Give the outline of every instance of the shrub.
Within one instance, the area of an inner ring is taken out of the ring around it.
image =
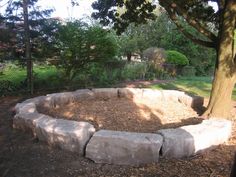
[[[212,67],[208,67],[205,72],[207,76],[213,76],[214,74],[214,72],[215,68],[211,66]]]
[[[151,80],[159,78],[157,79],[166,79],[170,78],[170,76],[167,72],[162,69],[158,68],[155,67],[154,64],[148,62],[144,62],[136,63],[133,62],[133,63],[126,64],[122,72],[122,77],[125,81],[126,80],[144,79]]]
[[[165,61],[166,57],[166,53],[164,49],[155,47],[153,47],[146,49],[143,53],[143,58],[141,59],[145,60],[149,61],[149,62],[154,64],[155,68],[161,68],[161,66]]]
[[[5,64],[1,63],[0,64],[0,75],[4,75],[3,74],[5,68]]]
[[[184,66],[182,70],[182,75],[185,76],[195,76],[196,72],[196,69],[192,66]]]
[[[145,73],[145,78],[150,80],[157,79],[168,79],[172,76],[169,73],[162,68],[156,68],[156,65],[155,65],[151,63],[149,65],[148,63],[148,68],[146,74]]]
[[[108,31],[100,27],[96,26],[89,27],[88,24],[84,24],[83,22],[79,21],[75,21],[73,22],[69,22],[65,25],[63,25],[59,28],[58,37],[58,46],[61,60],[60,60],[62,68],[64,69],[65,75],[68,79],[68,82],[72,81],[77,75],[85,70],[89,64],[94,63],[104,63],[105,61],[112,60],[116,55],[117,49],[117,45],[115,39],[110,35]]]
[[[173,64],[181,66],[186,65],[190,64],[189,63],[189,61],[187,57],[183,54],[177,51],[169,50],[165,53],[167,53],[167,58],[166,62],[169,64]]]
[[[122,78],[126,80],[145,79],[143,78],[145,78],[145,74],[147,71],[147,63],[143,62],[134,62],[126,64],[124,68],[123,69],[122,74]]]

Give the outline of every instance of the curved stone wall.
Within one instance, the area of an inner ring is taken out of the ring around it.
[[[203,98],[199,97],[191,97],[183,92],[171,90],[159,90],[131,88],[102,88],[100,89],[94,89],[90,90],[86,89],[69,92],[51,94],[44,96],[36,97],[17,104],[15,107],[16,114],[13,119],[13,127],[18,129],[31,131],[39,140],[46,142],[51,145],[56,146],[69,151],[76,152],[89,158],[97,163],[103,163],[127,165],[133,165],[137,166],[141,164],[158,162],[160,156],[167,158],[178,158],[189,157],[206,149],[226,142],[230,138],[232,124],[230,121],[222,119],[211,119],[202,121],[201,124],[185,126],[173,129],[166,129],[160,130],[155,133],[140,133],[102,130],[96,131],[93,125],[87,122],[79,122],[70,120],[58,119],[37,112],[37,108],[41,106],[50,108],[86,99],[90,99],[124,97],[135,100],[152,100],[156,101],[167,100],[177,101],[194,108],[202,107],[203,103]]]

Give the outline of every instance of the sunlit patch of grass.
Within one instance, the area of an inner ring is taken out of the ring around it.
[[[210,77],[190,77],[192,78],[186,77],[183,77],[179,78],[174,81],[168,82],[170,83],[164,83],[152,85],[151,88],[160,89],[173,89],[183,91],[190,94],[206,97],[209,97],[210,95],[212,85],[211,83],[212,81]],[[236,100],[236,88],[235,88],[232,96],[233,100]]]

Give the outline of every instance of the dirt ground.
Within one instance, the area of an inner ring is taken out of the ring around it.
[[[156,101],[148,100],[143,101],[139,100],[134,101],[133,99],[123,98],[112,98],[110,99],[99,98],[91,100],[83,100],[79,102],[68,104],[69,105],[58,106],[54,108],[42,108],[38,109],[39,112],[57,118],[62,118],[72,120],[89,122],[94,125],[97,130],[100,129],[123,131],[137,132],[154,133],[158,130],[162,128],[173,128],[185,125],[192,124],[196,124],[201,122],[202,120],[196,117],[198,116],[196,111],[191,108],[184,105],[177,101],[161,100]]]
[[[59,149],[47,146],[47,145],[32,138],[30,134],[20,131],[12,129],[12,120],[13,116],[12,109],[16,103],[22,101],[23,97],[6,97],[4,98],[0,98],[0,177],[79,177],[134,177],[138,176],[149,177],[225,177],[229,176],[236,144],[236,125],[234,121],[233,134],[229,142],[207,151],[202,154],[186,159],[173,160],[160,159],[160,162],[156,164],[150,164],[140,167],[121,166],[102,164],[96,164],[89,160],[79,156],[74,153],[63,151]],[[236,109],[236,103],[233,108]]]

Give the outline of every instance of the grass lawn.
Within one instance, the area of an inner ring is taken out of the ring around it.
[[[0,75],[0,80],[7,80],[12,82],[13,83],[18,84],[26,79],[26,69],[19,68],[15,68],[13,69],[9,69],[4,71],[3,75]],[[50,77],[54,75],[57,75],[58,72],[56,68],[51,66],[49,67],[35,67],[34,69],[34,73],[37,78],[41,80],[45,80]]]
[[[151,88],[160,89],[174,89],[184,91],[188,93],[205,97],[209,97],[210,95],[212,85],[211,83],[212,81],[210,77],[181,77],[172,82],[158,84],[151,86]],[[233,92],[233,100],[236,100],[236,87]]]
[[[199,95],[199,96],[208,97],[210,96],[211,88],[211,83],[212,81],[210,77],[180,77],[173,81],[166,83],[156,84],[151,86],[151,88],[158,89],[167,89],[171,90],[172,89],[184,91],[190,94]],[[58,86],[61,85],[60,81],[58,78],[58,69],[52,66],[36,66],[38,67],[34,67],[35,79],[35,86],[36,88],[40,88],[45,87],[45,88]],[[26,80],[26,69],[14,68],[16,69],[9,69],[4,71],[3,75],[0,75],[0,81],[3,80],[7,80],[17,85],[22,81]],[[233,92],[233,100],[236,100],[236,87]]]

